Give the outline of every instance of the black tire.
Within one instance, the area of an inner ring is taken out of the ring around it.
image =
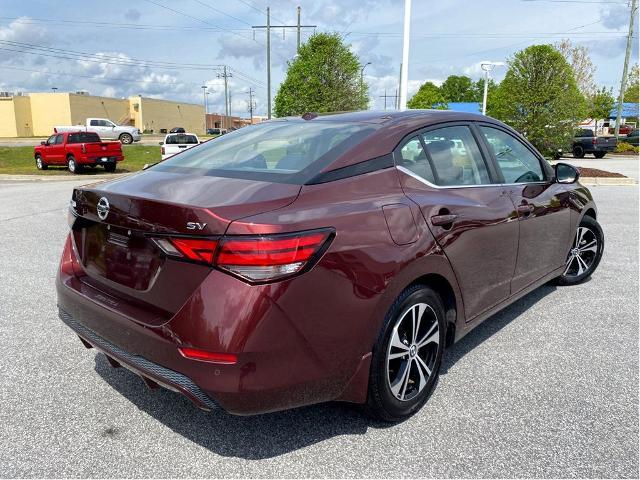
[[[115,162],[113,163],[109,163],[104,165],[104,167],[105,171],[110,173],[115,172],[116,168],[116,164]]]
[[[67,164],[69,172],[70,172],[74,174],[78,174],[82,173],[83,167],[82,169],[82,165],[78,164],[75,159],[74,155],[69,155],[67,158]]]
[[[37,154],[35,157],[36,168],[39,170],[46,170],[48,169],[48,165],[43,161],[41,155]]]
[[[585,152],[583,147],[579,145],[575,145],[573,148],[573,154],[574,158],[582,158],[585,156]]]
[[[367,408],[368,413],[377,419],[389,422],[397,422],[407,418],[420,409],[428,399],[437,381],[442,359],[445,339],[445,313],[441,299],[434,291],[424,285],[416,284],[405,289],[394,302],[387,313],[378,339],[374,347],[369,382]],[[413,334],[410,328],[402,328],[412,326],[412,314],[420,312],[417,334]],[[424,378],[429,369],[424,369],[422,365],[430,367],[430,374]],[[398,342],[402,342],[402,349],[395,346]],[[394,393],[392,389],[398,387],[398,392]],[[405,371],[409,373],[408,377],[403,376]],[[389,360],[389,356],[400,357]],[[413,341],[409,336],[416,337]],[[437,324],[437,331],[433,330]]]
[[[594,157],[598,159],[604,158],[606,154],[606,152],[594,152]]]
[[[131,134],[126,133],[122,133],[119,137],[120,142],[123,144],[132,144],[133,142],[133,138]]]
[[[567,255],[566,268],[563,274],[556,279],[555,283],[559,285],[575,285],[583,282],[590,277],[597,268],[603,255],[604,245],[604,235],[601,227],[597,221],[591,217],[585,216],[581,221],[577,229],[573,239],[571,248]],[[593,240],[597,241],[594,250],[590,246]],[[580,258],[576,258],[577,253]],[[581,232],[581,229],[587,230]]]

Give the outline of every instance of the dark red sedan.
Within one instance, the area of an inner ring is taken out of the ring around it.
[[[375,416],[392,422],[410,415],[423,405],[434,386],[444,349],[491,315],[550,280],[566,285],[579,283],[591,275],[600,261],[605,242],[590,192],[578,183],[579,172],[565,163],[552,168],[526,140],[504,124],[483,116],[445,111],[365,112],[322,116],[310,114],[250,126],[190,149],[140,173],[74,190],[69,215],[71,229],[66,242],[57,281],[59,314],[87,346],[103,351],[113,366],[123,366],[139,374],[151,388],[159,385],[184,394],[203,410],[221,408],[234,414],[254,414],[332,400],[364,403]]]

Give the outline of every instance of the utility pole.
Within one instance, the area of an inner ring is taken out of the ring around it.
[[[301,40],[301,8],[299,5],[297,8],[297,45],[296,52],[299,52]]]
[[[206,135],[207,129],[207,86],[202,84],[201,88],[203,89],[203,104],[205,112],[204,119],[204,132]]]
[[[619,137],[619,132],[622,114],[624,95],[626,88],[626,84],[628,72],[628,66],[632,48],[632,41],[634,25],[635,13],[637,9],[637,0],[631,0],[629,27],[626,48],[625,58],[622,75],[620,91],[618,99],[616,117],[615,136],[617,140]]]
[[[403,69],[403,65],[401,62],[400,67],[399,79],[398,88],[402,89]],[[397,97],[398,89],[396,89],[396,100],[393,107],[400,111],[400,98]],[[405,107],[406,109],[406,104]]]
[[[297,28],[297,46],[299,51],[300,45],[300,33],[302,28],[316,28],[316,25],[301,25],[300,19],[301,11],[300,7],[297,7],[297,12],[298,20],[296,25],[271,25],[270,20],[270,9],[268,6],[266,10],[267,16],[267,20],[266,25],[260,25],[252,26],[253,29],[266,29],[267,39],[266,45],[267,51],[267,116],[269,120],[271,117],[271,62],[270,58],[271,54],[270,43],[270,30],[273,28],[282,28],[283,30],[289,28]]]
[[[231,121],[231,125],[233,128],[233,120],[231,119],[232,115],[232,93],[233,92],[229,91],[229,100],[228,106],[229,116]]]
[[[225,100],[225,119],[223,123],[223,128],[227,128],[228,119],[229,113],[229,106],[228,87],[228,83],[227,78],[234,76],[229,72],[227,70],[227,66],[223,64],[223,73],[218,73],[217,78],[224,78]]]
[[[251,124],[253,124],[253,113],[254,109],[253,92],[252,88],[250,87],[249,91],[247,92],[249,95],[249,104],[248,108],[250,115]]]
[[[410,30],[411,8],[411,0],[405,0],[404,9],[403,47],[402,57],[401,76],[399,106],[399,110],[405,110],[407,101],[408,77],[408,71]]]

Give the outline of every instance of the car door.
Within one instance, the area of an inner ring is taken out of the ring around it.
[[[62,134],[58,134],[50,138],[51,141],[48,148],[48,154],[50,159],[51,159],[49,163],[56,164],[61,164],[65,163],[64,147],[63,143],[64,135]]]
[[[90,131],[94,131],[99,135],[101,139],[114,139],[113,129],[113,125],[109,122],[105,120],[97,119],[92,119],[90,122]]]
[[[556,269],[564,265],[571,237],[570,224],[570,188],[554,181],[552,170],[548,164],[534,149],[508,130],[495,125],[479,125],[479,129],[487,144],[487,148],[493,156],[505,187],[508,191],[518,215],[520,229],[518,255],[511,288],[513,293],[517,292]]]
[[[466,320],[468,321],[509,297],[511,280],[516,262],[518,243],[518,223],[513,204],[508,194],[498,182],[494,165],[487,161],[487,153],[468,124],[448,124],[444,126],[431,127],[412,136],[399,145],[394,154],[402,186],[407,196],[419,205],[425,221],[449,260],[455,273],[462,294]]]

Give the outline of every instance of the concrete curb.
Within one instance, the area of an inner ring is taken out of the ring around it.
[[[22,183],[29,182],[52,182],[75,181],[80,181],[85,180],[89,183],[117,178],[129,174],[129,172],[125,173],[92,175],[27,175],[0,174],[0,182],[18,182]]]
[[[638,183],[634,178],[621,177],[580,177],[579,182],[585,185],[595,185],[618,186],[622,186],[637,185]]]

